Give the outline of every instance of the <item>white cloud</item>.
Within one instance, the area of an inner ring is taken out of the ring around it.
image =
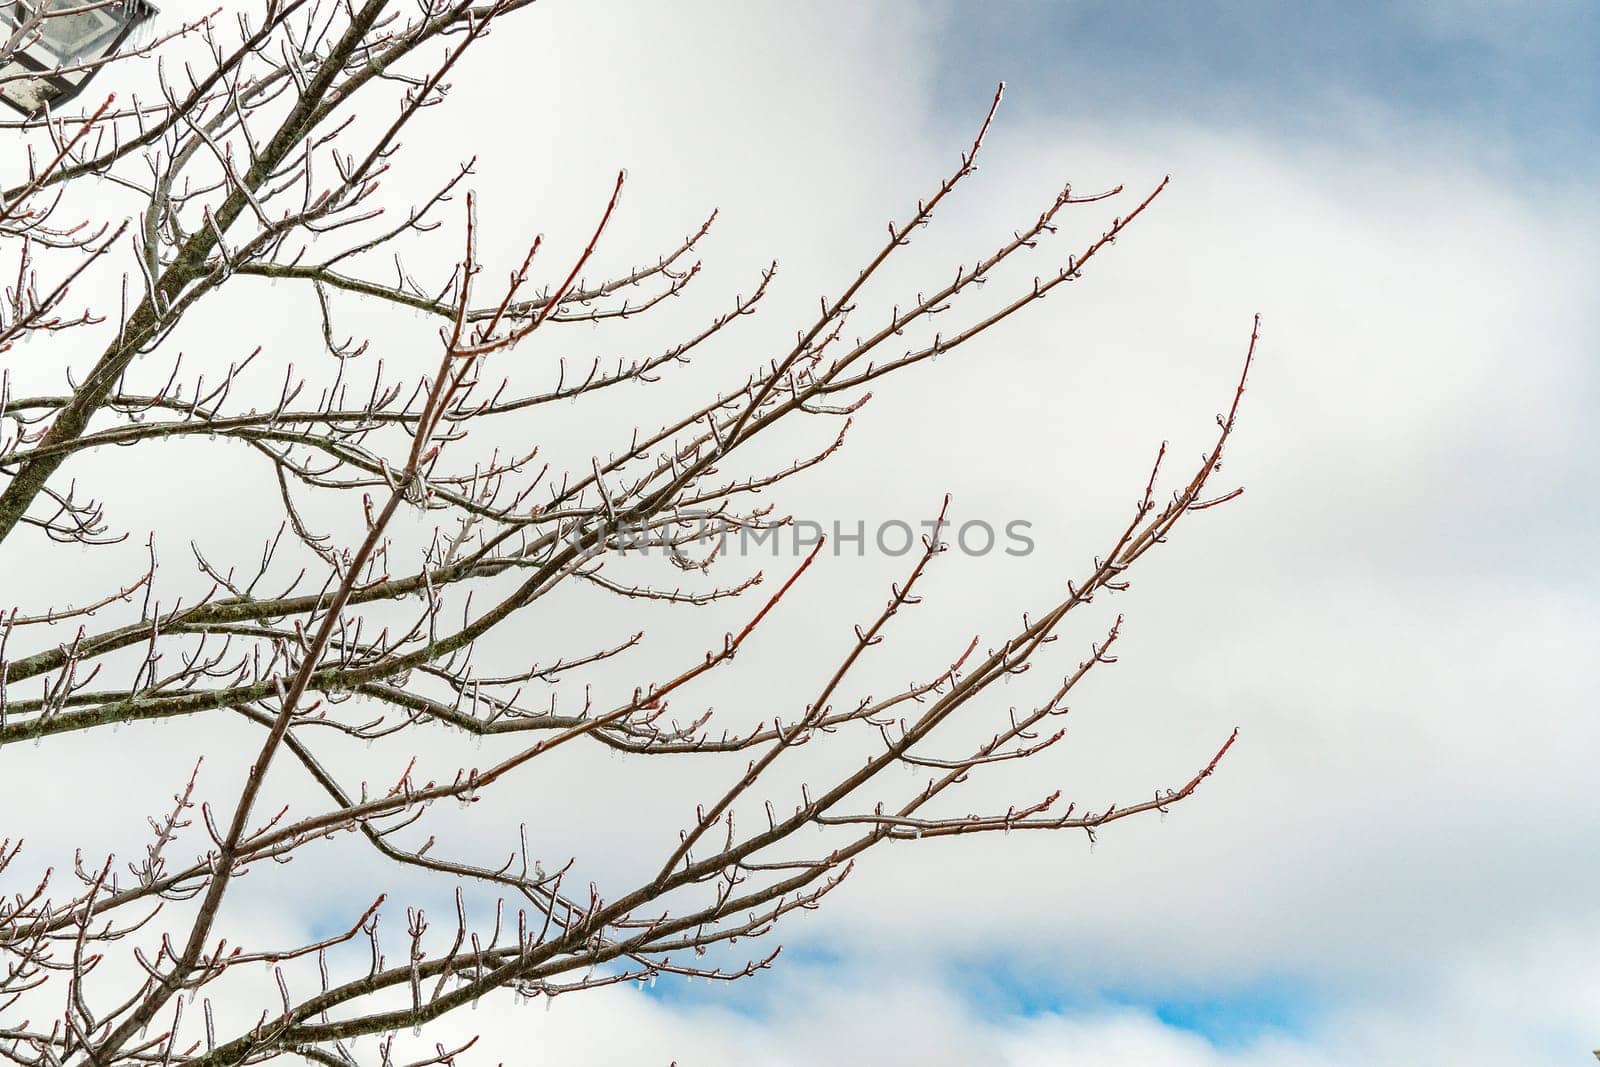
[[[544,1049],[590,1062],[1257,1064],[1559,1062],[1593,1020],[1594,970],[1576,946],[1594,943],[1600,840],[1587,813],[1600,727],[1580,665],[1600,634],[1590,550],[1594,509],[1572,499],[1593,477],[1595,211],[1573,186],[1504,183],[1475,165],[1471,140],[1376,111],[1360,144],[1285,146],[1230,129],[1123,127],[1115,114],[1066,122],[1030,100],[1030,118],[998,125],[984,171],[910,257],[930,279],[1031,216],[1059,180],[1143,188],[1169,169],[1177,179],[1154,211],[1073,289],[987,341],[880,391],[835,473],[786,498],[809,515],[924,517],[948,489],[965,514],[1033,519],[1042,551],[1022,560],[948,561],[878,670],[896,680],[1047,596],[1125,513],[1158,441],[1171,437],[1178,463],[1197,452],[1227,394],[1253,311],[1266,313],[1262,356],[1227,473],[1250,487],[1242,501],[1182,527],[1123,602],[1130,615],[1121,664],[1087,688],[1063,757],[1026,780],[1025,795],[1057,785],[1095,807],[1182,782],[1236,723],[1243,738],[1221,773],[1167,821],[1115,827],[1091,856],[1078,837],[884,853],[796,934],[846,944],[868,961],[918,943],[928,952],[985,950],[1054,963],[1073,982],[1171,979],[1205,988],[1290,973],[1325,986],[1331,1007],[1314,1032],[1221,1051],[1137,1011],[1000,1021],[978,1017],[960,990],[885,969],[870,990],[784,987],[790,999],[762,1020],[615,991],[571,998],[532,1024]],[[497,61],[518,79],[464,77],[457,96],[477,119],[452,137],[433,127],[427,163],[478,152],[483,206],[505,243],[541,229],[569,242],[591,225],[608,175],[626,165],[631,180],[613,262],[644,257],[716,204],[725,210],[698,299],[671,314],[699,321],[772,254],[785,266],[773,307],[686,380],[725,381],[852,271],[860,252],[948,166],[987,100],[958,117],[933,112],[929,56],[935,26],[906,6],[727,8],[551,5],[496,36]],[[597,756],[519,796],[506,809],[602,782],[602,800],[550,833],[552,852],[588,847],[591,874],[636,864],[701,786]],[[810,676],[807,656],[872,609],[900,563],[833,561],[741,662],[777,688]],[[93,837],[99,814],[62,803],[35,848]],[[486,1006],[477,1015],[511,1063],[530,1023]],[[123,522],[161,513],[147,486],[107,484]],[[1056,259],[1104,224],[1092,209],[1072,218]],[[169,727],[133,734],[184,767]],[[83,761],[110,766],[122,743],[82,741]],[[574,333],[540,356],[587,354],[590,338]],[[691,653],[721,622],[662,642]],[[53,774],[42,762],[10,771],[13,784]],[[737,684],[717,691],[730,718],[741,714]],[[198,533],[246,550],[221,523]],[[1095,631],[1080,630],[1061,660],[1073,661]],[[165,778],[150,787],[152,812],[173,786]],[[395,359],[415,356],[396,326]]]
[[[799,963],[762,980],[763,995],[737,1012],[721,1005],[716,990],[691,993],[689,1000],[658,1000],[632,989],[614,989],[550,1002],[549,1006],[483,1005],[473,1017],[457,1021],[481,1035],[478,1051],[487,1060],[514,1062],[534,1032],[541,1052],[554,1059],[595,1064],[635,1065],[677,1063],[686,1067],[731,1067],[736,1064],[959,1065],[990,1063],[1005,1067],[1092,1063],[1096,1067],[1320,1067],[1434,1062],[1486,1067],[1512,1062],[1532,1065],[1570,1063],[1587,1051],[1570,1040],[1572,1019],[1561,1019],[1543,996],[1518,996],[1504,980],[1506,968],[1551,967],[1540,993],[1562,990],[1584,964],[1570,946],[1520,944],[1508,954],[1484,958],[1424,997],[1398,1002],[1377,996],[1321,1015],[1304,1026],[1214,1043],[1197,1033],[1162,1022],[1152,1008],[1091,1000],[1072,1010],[1015,1013],[975,1009],[969,990],[911,967],[866,969],[811,968]],[[1592,973],[1578,979],[1578,990],[1594,993]]]

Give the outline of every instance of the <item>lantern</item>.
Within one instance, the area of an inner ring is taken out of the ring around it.
[[[109,59],[138,26],[156,13],[156,7],[143,0],[0,0],[0,101],[30,117],[72,98],[86,85],[102,61]]]

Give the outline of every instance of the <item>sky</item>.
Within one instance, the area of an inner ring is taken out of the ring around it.
[[[692,321],[779,259],[774,304],[709,374],[726,374],[852,273],[882,232],[951,168],[1003,79],[1007,92],[979,173],[919,243],[900,285],[937,277],[1031,219],[1064,180],[1083,191],[1127,183],[1126,203],[1171,174],[1171,189],[1070,292],[874,397],[833,470],[788,489],[783,506],[824,521],[928,516],[948,491],[958,517],[1030,521],[1039,547],[1026,557],[951,560],[880,669],[897,680],[954,640],[999,628],[1081,568],[1135,499],[1158,443],[1197,456],[1230,393],[1256,313],[1264,323],[1258,364],[1223,474],[1246,494],[1185,524],[1113,608],[1128,618],[1118,665],[1086,686],[1063,753],[1012,783],[1024,795],[1055,784],[1095,805],[1182,783],[1236,726],[1241,738],[1215,777],[1167,817],[1117,824],[1098,839],[1019,836],[897,850],[870,863],[821,909],[782,927],[779,966],[737,986],[678,983],[600,990],[540,1009],[486,1000],[465,1024],[484,1034],[483,1061],[630,1064],[1167,1064],[1183,1067],[1580,1063],[1600,1044],[1600,810],[1593,799],[1600,725],[1587,663],[1600,636],[1600,576],[1595,559],[1600,333],[1593,178],[1600,132],[1600,9],[1589,3],[1049,3],[541,4],[494,35],[455,89],[460,112],[418,127],[417,182],[474,153],[480,204],[505,255],[529,231],[574,240],[619,166],[630,174],[610,261],[633,262],[721,209]],[[833,559],[751,660],[768,686],[796,681],[903,570],[904,560]],[[600,759],[540,788],[539,797],[582,796],[600,774],[609,785],[592,818],[550,831],[600,878],[622,877],[651,827],[634,800],[679,787]],[[132,528],[161,514],[139,486],[117,483],[113,457],[102,471],[113,512]],[[1073,213],[1035,271],[1094,236],[1122,206]],[[63,842],[116,836],[95,811],[64,805],[47,831]],[[317,922],[280,892],[255,900],[263,931]],[[169,476],[172,491],[201,491],[221,470],[195,464]],[[338,890],[355,872],[284,875]],[[116,742],[83,741],[82,759],[111,761]],[[231,517],[197,535],[229,545]],[[1086,650],[1093,626],[1063,640]]]
[[[1003,1],[991,4],[947,6],[940,44],[939,89],[951,96],[977,90],[1003,68],[1046,95],[1040,109],[1058,113],[1087,110],[1253,128],[1286,140],[1337,139],[1343,106],[1374,105],[1417,122],[1466,128],[1479,151],[1538,172],[1593,161],[1595,125],[1600,121],[1600,77],[1592,63],[1600,17],[1582,0],[1521,3],[1473,0],[1450,3],[1279,4],[1275,3],[1191,4],[1170,0],[1131,5]]]
[[[1173,188],[1084,290],[876,404],[847,460],[862,489],[838,488],[831,507],[915,511],[947,488],[970,514],[1025,514],[1045,530],[1040,555],[944,578],[943,594],[977,617],[1046,582],[1054,553],[1082,552],[1162,438],[1197,448],[1257,311],[1265,317],[1262,357],[1229,468],[1247,495],[1179,536],[1130,596],[1123,665],[1093,693],[1062,777],[1071,791],[1171,781],[1234,724],[1242,739],[1220,775],[1166,822],[1121,826],[1089,851],[1082,842],[995,842],[886,860],[797,935],[797,962],[738,989],[694,987],[610,998],[650,1036],[601,1062],[637,1062],[682,1040],[682,1062],[1323,1064],[1577,1062],[1599,1043],[1600,983],[1592,966],[1600,844],[1593,799],[1594,687],[1578,667],[1596,640],[1595,504],[1596,214],[1585,193],[1595,160],[1600,12],[1587,5],[995,4],[825,6],[803,14],[769,5],[605,22],[617,110],[598,108],[610,159],[651,156],[697,172],[691,187],[726,204],[738,236],[762,228],[809,281],[846,262],[853,219],[887,215],[962,145],[998,80],[1008,91],[979,183],[947,219],[952,247],[1026,215],[1053,181],[1145,189],[1170,172]],[[550,1013],[582,1051],[588,1010]],[[808,219],[792,236],[762,204]],[[663,86],[661,102],[642,102],[629,85]]]

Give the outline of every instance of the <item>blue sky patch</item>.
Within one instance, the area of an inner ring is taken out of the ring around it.
[[[1557,172],[1596,158],[1600,112],[1600,4],[1541,0],[1512,4],[1345,3],[1288,5],[1258,0],[1202,5],[1179,0],[1124,4],[1093,0],[1054,4],[998,0],[982,5],[950,5],[940,40],[937,86],[941,99],[965,106],[1004,79],[1017,89],[1012,105],[1020,110],[1092,118],[1108,114],[1257,130],[1270,135],[1322,142],[1341,139],[1351,103],[1375,103],[1394,115],[1501,143],[1520,167]]]
[[[929,967],[927,960],[907,961],[899,968],[891,961],[874,961],[874,967],[887,967],[899,974],[923,972],[938,989],[962,1001],[975,1018],[993,1021],[1051,1016],[1078,1017],[1133,1011],[1146,1014],[1172,1028],[1195,1034],[1221,1049],[1245,1047],[1267,1036],[1305,1036],[1321,1016],[1322,999],[1308,981],[1291,978],[1258,978],[1239,984],[1200,983],[1138,986],[1128,985],[1097,986],[1060,976],[1045,965],[1005,957],[982,960],[950,959]],[[774,969],[732,984],[663,976],[654,984],[642,987],[649,996],[666,1004],[723,1009],[756,1020],[794,1008],[785,995],[798,985],[835,982],[854,990],[873,986],[873,973],[831,946],[814,944],[786,948]]]
[[[1197,1034],[1221,1049],[1248,1045],[1268,1034],[1302,1036],[1316,1023],[1321,999],[1308,982],[1291,978],[1256,978],[1240,984],[1201,983],[1139,986],[1119,985],[1100,987],[1060,979],[1039,966],[1020,966],[1004,959],[953,967],[945,978],[950,988],[967,991],[975,1013],[988,1017],[1059,1015],[1070,1016],[1131,1009],[1147,1013],[1167,1026]]]

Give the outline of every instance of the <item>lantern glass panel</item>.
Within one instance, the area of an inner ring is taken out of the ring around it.
[[[45,15],[39,27],[38,45],[58,64],[64,66],[97,59],[109,51],[128,20],[128,13],[122,3],[52,16],[49,12],[87,6],[80,0],[46,0],[37,6],[18,2],[19,14],[40,11]]]

